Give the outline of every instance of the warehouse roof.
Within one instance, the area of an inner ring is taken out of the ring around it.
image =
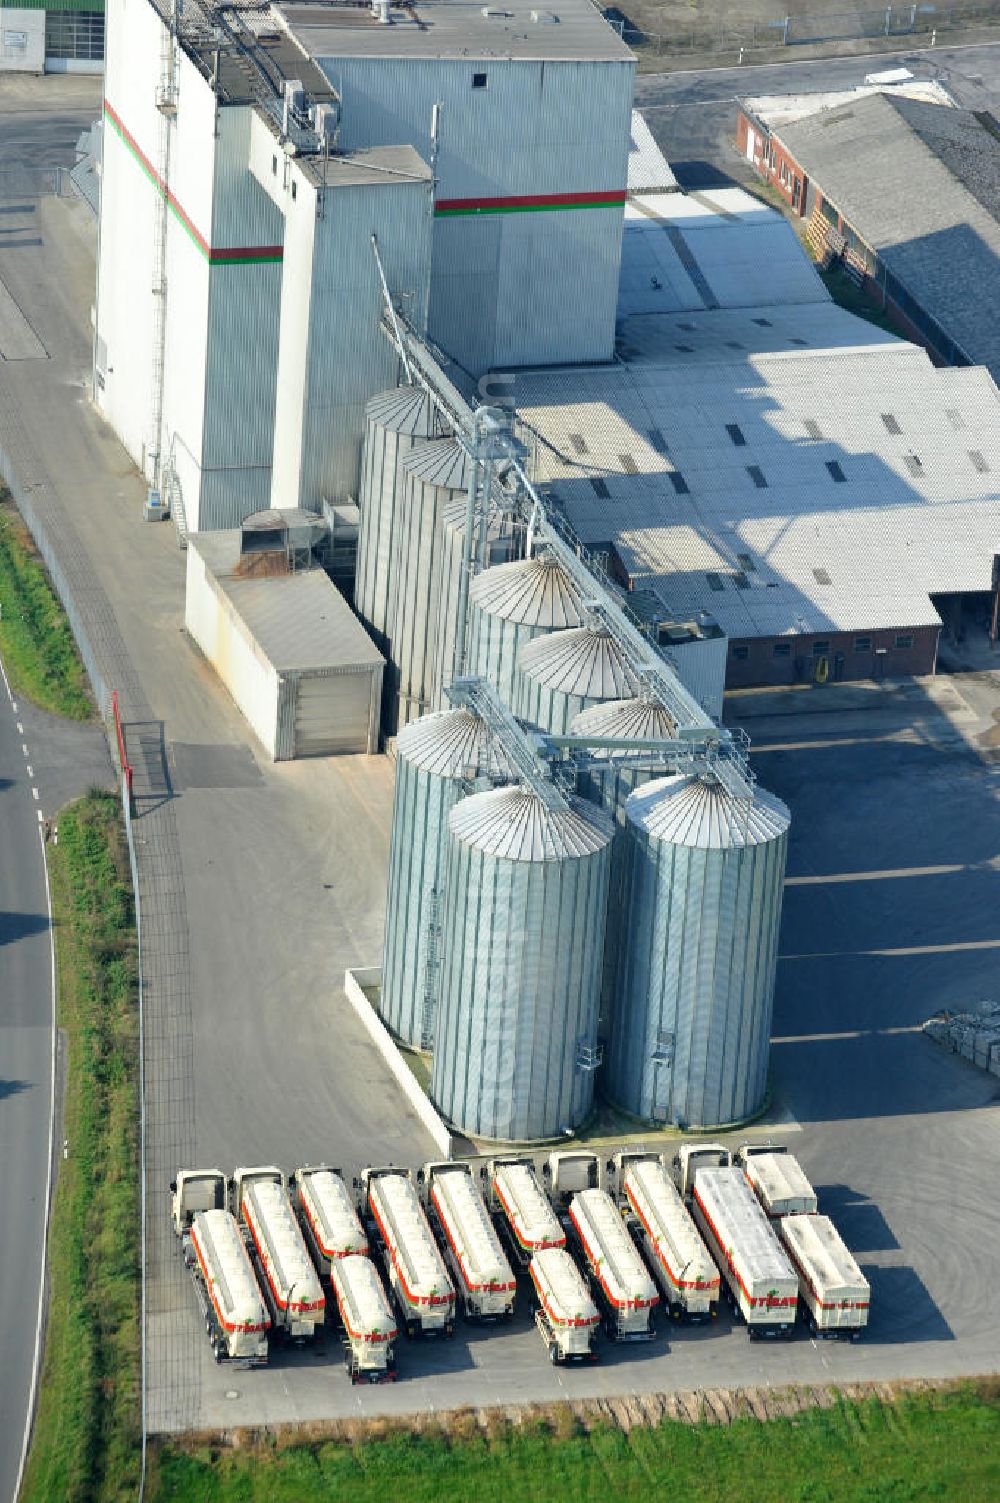
[[[274,577],[241,577],[235,572],[240,560],[240,533],[238,529],[191,534],[188,546],[201,556],[218,589],[249,630],[265,657],[280,672],[368,666],[383,663],[381,655],[340,593],[320,568]]]
[[[625,211],[618,316],[721,307],[749,307],[826,301],[829,296],[785,217],[738,187],[690,193],[631,193]]]
[[[368,6],[285,2],[273,6],[276,15],[311,56],[318,59],[355,56],[441,58],[476,60],[504,59],[633,62],[633,54],[589,0],[552,0],[548,7],[526,0],[505,0],[487,5],[481,0],[416,0],[411,4],[392,4],[390,25],[380,24]]]
[[[890,73],[870,75],[864,84],[851,89],[749,97],[741,101],[742,107],[772,129],[816,114],[823,110],[833,110],[879,93],[897,97],[911,98],[948,107],[954,107],[954,101],[946,89],[936,80],[917,79],[905,69],[891,71],[902,76],[890,79]]]
[[[655,140],[646,119],[639,110],[633,109],[631,116],[627,184],[629,193],[670,191],[677,188],[677,181],[667,161]]]
[[[828,197],[920,305],[973,362],[985,364],[1000,377],[1000,123],[990,115],[878,94],[841,109],[826,111],[780,128],[780,139],[811,180]]]
[[[514,398],[533,452],[534,476],[561,505],[585,544],[613,549],[613,570],[637,588],[654,587],[674,611],[693,614],[706,603],[727,634],[737,638],[939,624],[929,593],[990,589],[993,554],[1000,545],[1000,397],[987,372],[976,368],[934,370],[925,353],[828,303],[800,307],[708,311],[628,318],[620,334],[621,364],[581,369],[522,372],[515,377]]]

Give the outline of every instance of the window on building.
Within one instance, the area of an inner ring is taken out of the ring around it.
[[[894,637],[894,648],[901,650],[912,649],[914,641],[912,634],[901,634]]]
[[[103,12],[72,11],[47,11],[45,18],[45,52],[47,57],[76,60],[101,61],[104,57],[105,29],[105,17]]]
[[[472,89],[486,89],[488,85],[487,73],[483,72],[475,72],[472,76]]]
[[[872,638],[869,636],[859,636],[854,639],[853,646],[853,651],[857,653],[864,653],[871,652],[872,648]]]
[[[272,155],[272,175],[277,176],[277,155]]]
[[[787,658],[791,656],[791,644],[787,642],[780,642],[774,644],[772,651],[774,658]]]
[[[291,196],[293,200],[297,200],[297,181],[293,178],[291,185]]]
[[[731,655],[734,659],[742,661],[748,659],[748,646],[744,644],[733,644],[731,648]]]
[[[830,649],[830,642],[823,640],[816,640],[813,644],[812,652],[814,657],[820,657],[829,655]]]
[[[834,227],[838,227],[839,217],[838,212],[835,207],[824,198],[819,198],[819,209],[824,218]]]

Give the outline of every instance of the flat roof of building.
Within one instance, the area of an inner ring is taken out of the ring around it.
[[[384,660],[348,604],[320,567],[280,576],[241,577],[234,572],[240,560],[241,532],[237,529],[191,534],[187,544],[201,557],[219,589],[242,620],[270,663],[281,673],[375,666]]]
[[[678,189],[677,180],[665,157],[656,142],[647,121],[640,110],[634,108],[631,115],[627,179],[628,193],[656,193]]]
[[[785,217],[738,187],[689,192],[631,192],[625,210],[618,310],[619,318],[636,314],[827,301],[829,296]]]
[[[515,376],[514,396],[536,479],[560,505],[585,544],[613,546],[613,571],[637,588],[655,588],[680,619],[706,605],[730,637],[743,638],[940,624],[929,594],[990,589],[994,554],[1000,546],[1000,393],[983,368],[935,370],[924,352],[826,302],[804,306],[727,309],[628,318],[620,331],[620,363],[601,367],[523,372]]]
[[[827,110],[781,127],[778,137],[823,196],[829,199],[915,300],[971,362],[985,364],[1000,379],[1000,123],[993,116],[879,93],[836,110]]]
[[[776,129],[783,125],[818,114],[822,111],[836,109],[876,94],[902,97],[953,108],[956,102],[939,81],[918,79],[904,69],[868,76],[865,83],[850,89],[748,97],[740,101],[745,109],[768,127]]]
[[[632,53],[590,0],[552,0],[548,6],[513,0],[484,4],[482,0],[421,0],[391,6],[391,24],[380,24],[367,5],[300,3],[284,0],[273,6],[274,13],[313,58],[400,57],[478,61],[501,59],[556,61],[634,62]]]

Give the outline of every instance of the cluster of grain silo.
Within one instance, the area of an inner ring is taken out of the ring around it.
[[[519,718],[542,730],[565,736],[574,718],[596,703],[637,696],[640,686],[621,646],[606,628],[592,623],[577,628],[539,636],[527,642],[518,653],[512,707]]]
[[[470,585],[468,671],[491,680],[508,706],[513,704],[519,652],[528,642],[542,634],[582,627],[587,622],[581,591],[552,553],[544,550],[528,558],[495,566],[477,575]]]

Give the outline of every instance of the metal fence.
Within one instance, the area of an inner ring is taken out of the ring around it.
[[[947,33],[1000,24],[1000,0],[991,3],[942,7],[926,4],[911,4],[780,16],[769,19],[746,19],[730,16],[718,21],[673,26],[668,34],[638,29],[626,17],[608,19],[628,45],[640,52],[660,56],[682,53],[734,53],[831,42],[924,35],[933,42]]]

